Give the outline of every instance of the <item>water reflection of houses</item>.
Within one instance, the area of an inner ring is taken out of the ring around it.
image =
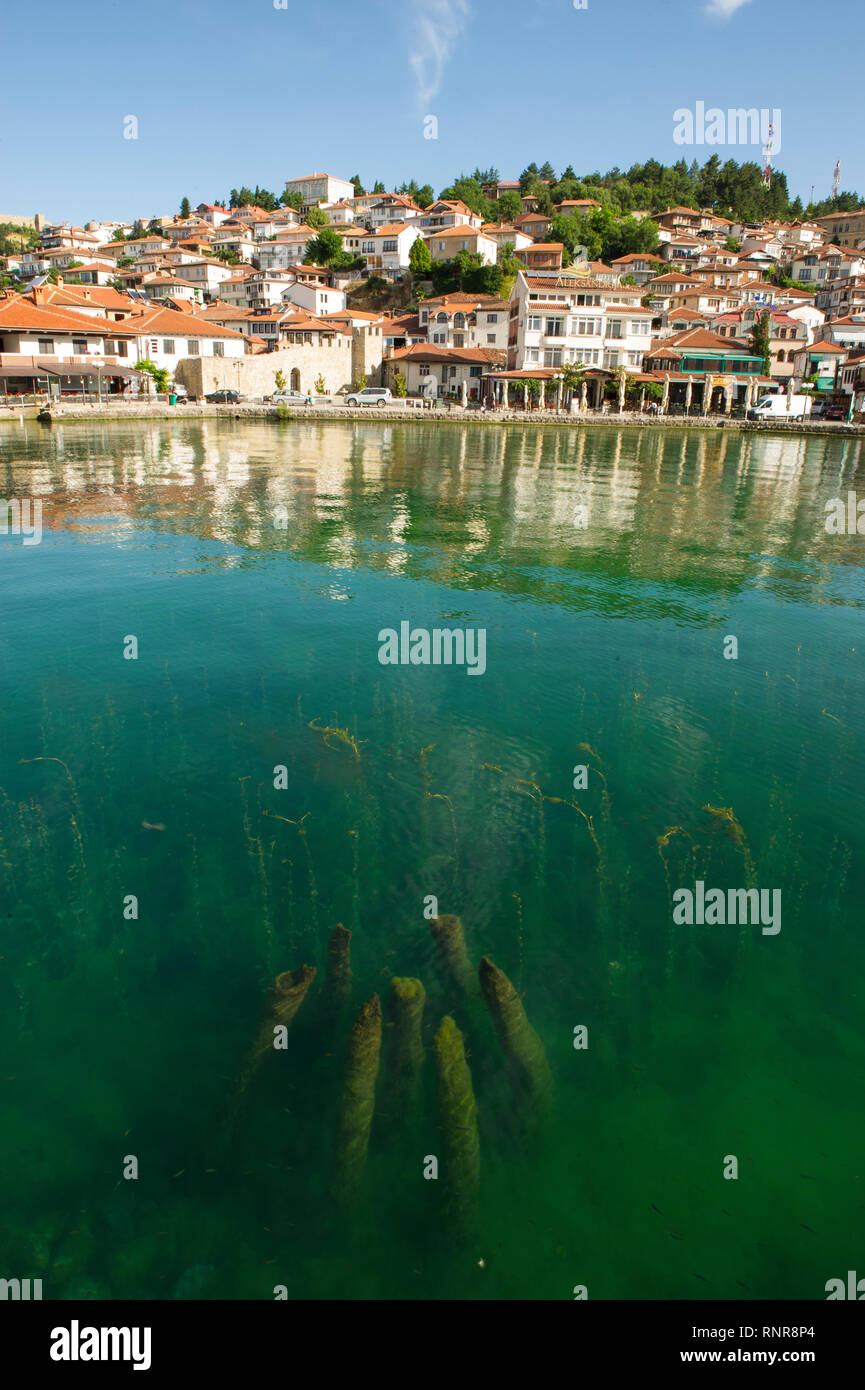
[[[853,562],[853,548],[842,549],[823,530],[825,501],[865,483],[861,440],[643,429],[552,431],[525,426],[493,430],[475,427],[389,426],[386,441],[375,424],[308,422],[285,429],[228,421],[82,427],[60,424],[39,434],[36,465],[18,447],[1,480],[9,495],[39,495],[56,525],[102,512],[200,534],[228,546],[290,552],[331,569],[382,569],[410,578],[469,579],[474,587],[512,589],[527,565],[552,584],[574,567],[619,580],[648,580],[664,585],[680,576],[708,590],[729,590],[751,582],[780,582],[780,559]],[[796,583],[819,584],[819,570],[805,572],[796,564]]]

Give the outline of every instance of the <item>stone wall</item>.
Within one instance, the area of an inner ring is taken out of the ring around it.
[[[355,328],[353,337],[352,354],[352,385],[361,374],[367,385],[382,385],[382,361],[384,349],[383,325],[379,323]]]
[[[270,394],[276,389],[274,377],[277,371],[282,371],[288,387],[315,394],[315,382],[320,373],[323,377],[328,394],[335,394],[342,389],[352,387],[352,340],[345,337],[335,341],[333,346],[296,345],[271,353],[254,354],[239,358],[187,358],[178,363],[175,375],[177,382],[183,384],[191,395],[200,396],[224,388],[239,391],[242,396],[257,396]]]

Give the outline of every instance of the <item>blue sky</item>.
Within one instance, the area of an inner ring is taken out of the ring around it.
[[[136,7],[124,0],[92,0],[85,8],[43,0],[35,27],[31,7],[10,4],[4,18],[4,79],[0,105],[0,212],[74,219],[146,216],[175,211],[182,197],[209,202],[243,182],[281,190],[286,178],[320,171],[393,185],[413,177],[439,189],[459,173],[493,165],[514,179],[531,159],[584,172],[656,159],[761,158],[760,148],[680,147],[673,142],[674,111],[695,106],[778,108],[782,112],[780,166],[794,194],[828,196],[836,157],[842,161],[842,187],[865,193],[865,142],[862,138],[861,93],[865,35],[864,0],[717,0],[587,0],[587,9],[575,9],[574,0],[329,0],[226,0],[153,0]],[[123,139],[124,116],[138,119],[138,139]],[[424,139],[423,117],[438,118],[438,139]]]

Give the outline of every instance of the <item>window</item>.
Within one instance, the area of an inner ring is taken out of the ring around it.
[[[188,343],[188,355],[192,356],[196,356],[200,355],[200,344],[199,340],[190,339]]]
[[[213,356],[218,357],[224,357],[224,346],[223,342],[213,341]]]
[[[495,344],[496,340],[496,333],[487,333],[487,344]]]
[[[487,320],[488,324],[494,323],[498,323],[498,313],[487,313]]]
[[[545,349],[544,356],[544,367],[560,367],[562,363],[562,350],[560,347],[552,349]]]
[[[74,337],[72,344],[73,354],[78,355],[87,355],[88,349],[87,339],[75,339]]]
[[[623,325],[621,319],[610,319],[607,324],[607,338],[620,339],[624,336],[623,329]]]
[[[429,365],[425,364],[421,364],[419,368],[419,376],[425,377],[430,375],[430,370]]]
[[[448,323],[448,316],[446,312],[440,311],[436,317],[436,323]]]
[[[41,354],[53,354],[54,350],[54,340],[50,338],[38,338],[38,352]]]
[[[647,331],[645,323],[640,321],[632,321],[630,325],[630,331],[632,335],[641,334]]]
[[[447,339],[446,333],[440,332],[434,332],[432,340],[434,344],[439,344],[446,343]]]
[[[163,340],[163,352],[167,355],[175,355],[175,341],[172,339]]]
[[[383,243],[382,250],[383,254],[388,253],[396,253],[398,248],[396,239],[386,240]]]
[[[545,330],[546,336],[555,337],[564,337],[564,320],[560,318],[547,317],[545,325]]]
[[[472,365],[470,368],[470,377],[477,377],[481,376],[482,372],[482,367],[479,365]]]
[[[537,363],[539,359],[539,350],[536,348],[528,348],[525,353],[525,357],[526,363]]]

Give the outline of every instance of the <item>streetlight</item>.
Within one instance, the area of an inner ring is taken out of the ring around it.
[[[100,408],[101,406],[101,371],[105,364],[104,360],[97,357],[94,361],[94,365],[97,369],[98,401]]]

